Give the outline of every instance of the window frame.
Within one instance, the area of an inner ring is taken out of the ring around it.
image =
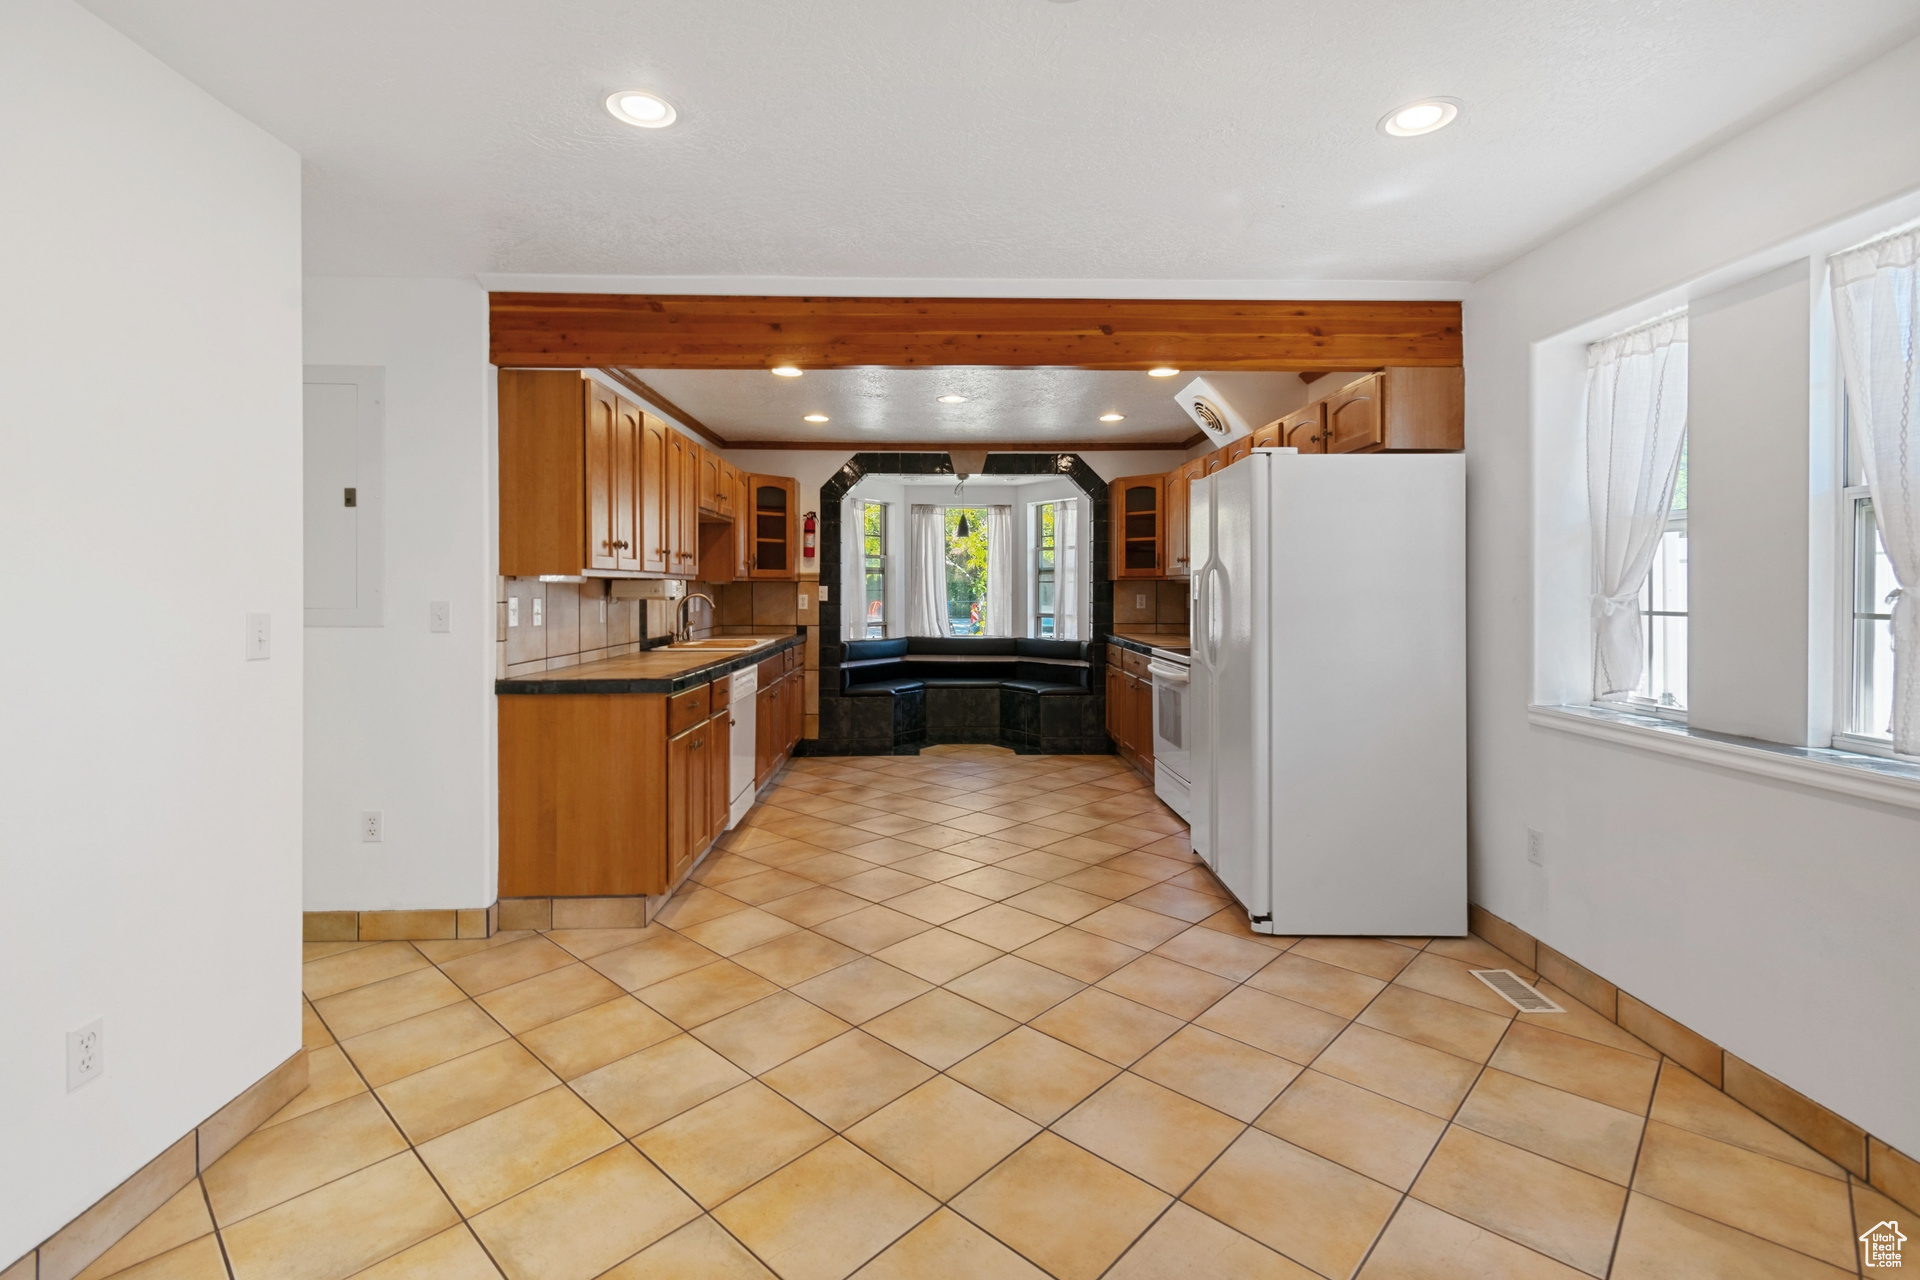
[[[1835,696],[1831,744],[1834,749],[1898,760],[1913,760],[1894,751],[1891,733],[1879,734],[1861,732],[1854,728],[1854,711],[1859,692],[1856,625],[1862,616],[1884,618],[1890,615],[1871,611],[1863,616],[1858,610],[1861,563],[1859,537],[1861,503],[1871,504],[1872,498],[1857,451],[1845,389],[1841,389],[1840,474],[1842,480],[1836,514],[1836,639],[1834,647]]]
[[[1627,710],[1684,724],[1689,722],[1689,706],[1685,703],[1670,706],[1637,692],[1627,696],[1596,700],[1596,705]],[[1645,605],[1641,608],[1644,654],[1643,678],[1650,680],[1653,667],[1654,632],[1651,619],[1678,617],[1686,622],[1690,650],[1691,565],[1688,558],[1688,608],[1684,610],[1653,610]],[[1688,529],[1688,508],[1670,509],[1661,536],[1678,531],[1685,539]],[[1655,567],[1650,567],[1647,579],[1642,586],[1642,599],[1646,600],[1651,588]]]
[[[1058,639],[1059,602],[1058,597],[1058,510],[1060,499],[1031,503],[1030,557],[1028,565],[1031,590],[1028,624],[1030,635],[1036,639]],[[1054,588],[1053,608],[1044,612],[1041,606],[1043,584]],[[1054,530],[1051,538],[1043,537],[1042,531],[1045,511],[1053,512]],[[1043,552],[1050,552],[1051,564],[1042,565]],[[1050,628],[1043,627],[1043,621],[1052,623]]]
[[[886,638],[889,623],[887,600],[891,586],[887,569],[887,527],[888,503],[862,499],[860,503],[858,537],[861,543],[862,575],[861,604],[862,608],[861,639]],[[879,511],[879,552],[877,556],[867,552],[867,513],[870,509]],[[876,573],[879,577],[880,591],[879,635],[873,635],[871,579]]]

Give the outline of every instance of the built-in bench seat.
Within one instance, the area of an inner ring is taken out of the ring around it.
[[[900,639],[848,641],[842,646],[841,694],[852,700],[852,736],[865,749],[896,749],[929,743],[994,743],[1029,752],[1099,752],[1108,750],[1101,685],[1092,679],[1091,642],[979,637],[913,637]]]

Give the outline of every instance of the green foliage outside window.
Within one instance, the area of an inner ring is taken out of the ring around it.
[[[987,586],[987,510],[978,508],[949,508],[944,512],[947,553],[947,601],[950,633],[954,635],[984,635]],[[965,538],[959,534],[959,524],[964,513],[969,527]]]

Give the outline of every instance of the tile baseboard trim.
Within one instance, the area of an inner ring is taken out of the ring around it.
[[[312,911],[303,913],[303,942],[427,940],[443,940],[491,937],[500,927],[498,923],[499,903],[483,908],[353,911]]]
[[[1468,923],[1472,933],[1721,1091],[1906,1208],[1920,1213],[1920,1163],[1837,1113],[1774,1078],[1551,948],[1525,931],[1470,902]]]
[[[0,1280],[71,1280],[308,1086],[308,1058],[304,1046],[245,1090],[0,1274]]]

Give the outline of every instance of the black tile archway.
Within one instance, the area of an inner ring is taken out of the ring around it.
[[[842,641],[843,577],[841,527],[843,498],[858,481],[870,475],[922,475],[955,474],[947,452],[865,452],[854,454],[820,489],[819,581],[826,597],[819,606],[820,646],[818,739],[807,740],[802,748],[810,754],[848,754],[851,749],[851,711],[839,694]],[[1055,474],[1071,479],[1089,497],[1092,514],[1092,613],[1088,638],[1103,642],[1112,631],[1113,587],[1109,572],[1109,485],[1076,453],[989,453],[982,476],[1003,476]],[[1095,691],[1101,689],[1102,670],[1093,671]]]

